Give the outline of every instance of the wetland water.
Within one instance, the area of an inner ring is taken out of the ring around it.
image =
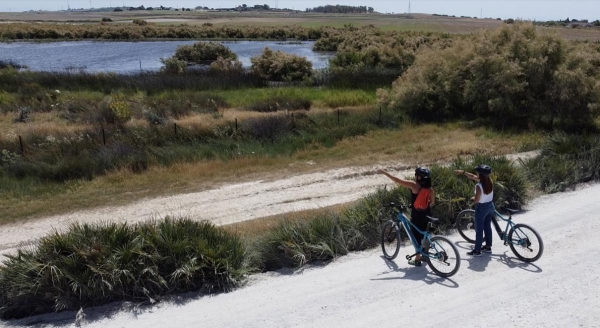
[[[11,61],[35,71],[63,71],[67,69],[84,70],[90,72],[104,72],[131,73],[140,71],[140,65],[142,70],[152,71],[159,70],[162,65],[159,58],[168,58],[174,54],[178,46],[192,44],[197,41],[175,41],[119,42],[72,41],[65,42],[35,43],[26,42],[0,43],[0,61]],[[313,68],[318,69],[327,67],[329,58],[333,57],[332,53],[313,52],[312,47],[314,42],[310,41],[290,43],[273,41],[229,41],[221,42],[237,54],[244,67],[251,66],[250,58],[260,54],[265,47],[305,57],[313,63]]]

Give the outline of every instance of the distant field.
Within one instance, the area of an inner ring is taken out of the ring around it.
[[[133,19],[143,19],[156,24],[188,24],[192,25],[210,23],[217,25],[297,25],[309,27],[329,26],[336,27],[342,27],[349,24],[360,26],[372,24],[384,30],[417,31],[459,33],[470,33],[481,29],[498,27],[504,23],[500,20],[493,19],[458,18],[437,16],[427,14],[395,15],[369,14],[327,14],[305,13],[264,13],[250,12],[246,13],[186,12],[164,11],[134,11],[130,12],[55,12],[33,13],[0,13],[0,22],[52,22],[79,23],[83,24],[100,22],[103,17],[112,18],[113,24],[122,23],[131,23]],[[600,40],[600,29],[578,29],[558,27],[554,28],[540,27],[540,30],[550,32],[556,31],[560,35],[568,39],[591,40]]]

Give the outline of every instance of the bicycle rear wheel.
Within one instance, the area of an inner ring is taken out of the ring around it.
[[[429,255],[425,259],[432,270],[441,277],[449,277],[457,273],[460,267],[460,257],[457,247],[448,239],[441,236],[433,236],[431,239],[431,244],[425,247],[425,253]]]
[[[475,238],[476,234],[475,227],[475,211],[471,209],[467,209],[462,211],[457,215],[456,220],[456,227],[459,233],[467,242],[471,243],[475,243]]]
[[[381,239],[381,243],[382,249],[384,256],[387,260],[392,260],[396,258],[399,252],[401,241],[400,230],[397,224],[392,220],[388,220],[390,221],[385,222],[382,228]]]
[[[508,235],[508,242],[513,253],[521,260],[525,262],[533,262],[537,260],[542,256],[544,248],[543,242],[539,234],[530,226],[523,224],[517,224],[510,231]]]

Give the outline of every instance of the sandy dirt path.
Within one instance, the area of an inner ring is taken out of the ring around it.
[[[373,191],[379,186],[390,184],[390,180],[376,173],[378,168],[386,168],[390,173],[401,176],[413,174],[414,165],[406,165],[395,163],[385,163],[377,165],[345,168],[315,173],[297,175],[274,181],[262,180],[244,183],[227,185],[219,188],[199,192],[141,200],[124,206],[112,207],[105,207],[59,215],[0,226],[0,261],[7,252],[14,252],[16,248],[31,244],[54,229],[61,230],[76,222],[87,223],[103,221],[136,223],[154,218],[161,218],[167,215],[184,216],[211,221],[219,225],[228,224],[290,212],[320,208],[354,201]],[[508,156],[514,159],[532,157],[536,152],[528,152]]]
[[[134,311],[119,311],[117,305],[87,310],[87,321],[82,327],[262,327],[395,327],[407,325],[421,327],[600,327],[600,285],[597,281],[600,270],[600,262],[595,260],[597,253],[597,235],[600,228],[599,211],[600,184],[580,187],[577,191],[544,196],[532,202],[527,213],[515,215],[514,221],[529,224],[538,230],[545,242],[545,253],[539,261],[528,265],[516,259],[510,249],[495,240],[492,253],[473,259],[465,255],[470,247],[455,234],[450,237],[457,245],[463,257],[460,271],[449,279],[443,279],[431,273],[427,267],[409,267],[402,258],[410,251],[404,247],[394,263],[383,260],[379,249],[343,256],[327,266],[309,268],[293,273],[270,273],[253,276],[248,286],[230,293],[201,298],[179,297],[172,301]],[[74,313],[42,316],[9,323],[14,326],[25,324],[72,326]]]
[[[128,205],[116,207],[106,207],[53,216],[0,227],[0,255],[10,251],[19,246],[27,245],[55,229],[63,229],[75,222],[91,222],[106,221],[134,223],[154,218],[161,218],[166,215],[183,216],[209,220],[220,225],[238,222],[295,211],[319,208],[354,201],[390,181],[376,172],[377,168],[386,166],[373,166],[371,167],[354,167],[339,169],[318,173],[304,174],[274,181],[263,180],[244,183],[227,185],[219,188],[199,192],[142,200]],[[386,167],[394,174],[410,174],[412,169],[406,171],[407,166]]]

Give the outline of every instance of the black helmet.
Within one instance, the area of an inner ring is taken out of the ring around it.
[[[426,167],[417,167],[415,171],[415,175],[421,177],[421,178],[430,179],[431,177],[431,171]]]
[[[424,167],[418,167],[415,171],[416,179],[417,183],[423,188],[430,188],[431,186],[431,172],[428,168]]]
[[[485,176],[489,176],[492,172],[492,171],[491,167],[485,164],[481,164],[476,167],[475,170],[478,174],[481,174]]]

